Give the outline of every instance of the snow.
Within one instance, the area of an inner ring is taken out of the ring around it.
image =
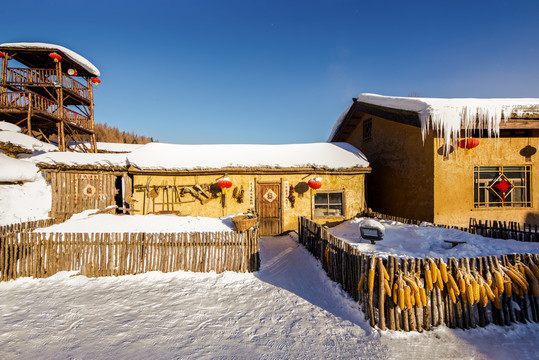
[[[0,121],[0,131],[7,131],[19,133],[21,132],[21,128],[18,126],[14,124],[9,123],[4,121]]]
[[[97,231],[101,232],[120,233],[167,233],[190,232],[225,232],[235,231],[231,220],[234,215],[230,215],[218,218],[179,216],[169,214],[165,215],[123,215],[101,214],[91,215],[99,209],[94,209],[75,214],[68,220],[62,223],[35,230],[37,232],[43,232],[48,234],[53,232],[74,233],[92,233]]]
[[[0,143],[10,144],[18,146],[33,152],[33,151],[46,152],[51,152],[58,151],[58,148],[55,146],[41,141],[35,138],[25,134],[19,132],[9,131],[0,131]]]
[[[42,176],[38,175],[37,179],[32,182],[27,182],[21,185],[0,185],[0,226],[10,224],[28,221],[48,218],[48,214],[51,209],[51,188]],[[2,164],[0,166],[3,170]]]
[[[6,43],[0,44],[0,47],[4,47],[26,49],[47,49],[61,52],[71,60],[94,76],[98,77],[101,75],[99,70],[88,60],[75,52],[62,46],[53,44],[36,42],[18,42],[14,43]]]
[[[507,327],[490,326],[473,330],[453,330],[443,327],[423,333],[382,331],[370,328],[357,304],[326,276],[319,264],[303,247],[297,244],[295,235],[260,239],[261,270],[253,274],[224,273],[154,272],[129,276],[89,278],[65,271],[45,279],[22,278],[0,284],[0,358],[5,359],[34,358],[77,359],[81,358],[104,359],[114,358],[123,359],[171,358],[192,359],[415,359],[534,359],[539,338],[539,326],[535,324],[517,324]]]
[[[454,229],[448,229],[431,226],[408,225],[397,222],[381,220],[379,223],[384,226],[385,234],[382,240],[371,245],[370,240],[362,239],[359,228],[360,224],[364,222],[366,218],[356,218],[338,225],[330,229],[331,234],[350,243],[363,253],[377,255],[387,259],[387,256],[414,257],[424,258],[428,256],[446,260],[450,257],[458,258],[465,257],[473,257],[519,253],[539,253],[539,243],[523,242],[512,240],[494,239],[472,234]],[[454,240],[467,242],[453,247],[443,240]]]
[[[0,182],[14,183],[21,182],[35,181],[39,176],[38,172],[39,170],[33,163],[26,161],[12,158],[0,153]]]
[[[467,98],[433,98],[399,97],[386,96],[365,93],[358,96],[356,101],[395,109],[417,112],[421,123],[423,140],[431,129],[436,132],[438,136],[443,138],[447,147],[448,147],[459,138],[461,128],[465,129],[467,136],[473,129],[487,129],[489,135],[499,136],[499,127],[501,120],[506,121],[515,111],[519,116],[531,109],[535,112],[539,112],[539,98],[533,98],[493,98],[489,99]],[[331,140],[344,119],[346,112],[337,121],[329,138]]]
[[[55,166],[56,165],[68,167],[102,167],[123,168],[127,168],[126,154],[113,154],[91,153],[65,152],[58,152],[54,153],[46,153],[28,159],[39,165]]]
[[[96,145],[98,151],[108,153],[124,153],[131,152],[145,145],[143,144],[137,144],[117,143],[101,142],[97,142]],[[77,144],[73,142],[69,142],[69,148],[74,151],[81,151]],[[84,142],[87,148],[91,148],[91,144],[88,142]]]
[[[342,169],[359,167],[363,168],[369,166],[367,159],[361,152],[350,144],[342,143],[321,143],[299,144],[267,145],[242,144],[208,145],[183,145],[156,143],[149,143],[127,155],[130,165],[145,170],[156,170],[160,169],[175,170],[212,169],[243,167],[283,168],[298,167],[309,167],[335,169]]]

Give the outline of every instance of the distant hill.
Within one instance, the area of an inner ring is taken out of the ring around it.
[[[97,142],[127,143],[130,144],[143,144],[156,141],[153,138],[140,135],[137,135],[133,132],[127,133],[129,132],[121,131],[116,126],[114,127],[107,125],[107,123],[102,124],[98,123],[95,123],[95,131]]]

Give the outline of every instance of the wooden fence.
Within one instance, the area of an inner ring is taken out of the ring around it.
[[[58,222],[53,219],[41,219],[37,220],[17,223],[0,226],[0,237],[5,236],[11,233],[28,232],[41,227],[47,227],[52,225]]]
[[[363,254],[348,243],[331,235],[327,228],[302,217],[299,221],[299,240],[321,263],[330,278],[341,285],[360,305],[372,327],[377,326],[381,329],[412,331],[428,330],[435,326],[444,325],[453,328],[469,329],[489,324],[508,325],[513,322],[539,321],[539,308],[537,298],[539,294],[539,270],[537,266],[539,259],[537,254],[518,254],[455,259],[450,257],[446,264],[442,259],[400,258],[390,256],[386,259],[376,256]]]
[[[256,228],[244,232],[147,234],[143,233],[102,233],[98,234],[54,233],[49,235],[35,232],[8,233],[0,237],[0,282],[23,277],[39,278],[51,276],[59,271],[77,271],[89,277],[134,274],[152,271],[172,272],[180,270],[197,272],[224,271],[249,272],[257,271],[260,265],[258,241],[260,232]]]
[[[434,226],[455,229],[486,237],[502,239],[513,239],[518,241],[535,242],[539,242],[539,228],[537,225],[523,224],[511,221],[487,220],[478,220],[474,218],[470,218],[468,227],[462,227],[450,225],[438,224],[434,224]],[[420,225],[423,221],[388,215],[371,211],[366,211],[357,215],[359,216],[378,218],[384,220],[397,221],[406,224]]]

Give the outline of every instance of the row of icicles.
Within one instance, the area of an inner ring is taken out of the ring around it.
[[[441,260],[438,267],[435,262],[430,260],[424,270],[424,279],[420,278],[419,274],[406,275],[400,270],[396,275],[397,279],[394,283],[392,291],[389,285],[389,274],[383,265],[384,286],[386,295],[392,298],[394,302],[401,310],[409,309],[414,306],[418,308],[427,305],[427,295],[426,290],[432,291],[435,286],[442,290],[447,289],[450,299],[454,304],[457,300],[457,296],[461,296],[462,300],[471,304],[481,303],[484,308],[490,299],[497,309],[501,309],[499,297],[504,294],[509,297],[516,293],[521,297],[531,289],[534,297],[539,296],[539,268],[536,263],[532,262],[528,265],[518,261],[515,265],[501,266],[492,273],[488,271],[485,279],[476,271],[468,272],[458,268],[456,278],[447,271],[447,265]],[[374,287],[375,268],[371,266],[368,276],[368,288],[371,292]],[[365,274],[361,275],[358,287],[358,291],[362,290],[365,280]]]

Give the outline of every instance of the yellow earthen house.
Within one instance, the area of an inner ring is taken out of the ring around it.
[[[373,169],[367,180],[367,204],[372,209],[386,214],[450,225],[467,226],[470,218],[487,220],[515,221],[520,223],[539,224],[539,159],[536,152],[539,145],[539,99],[442,99],[391,97],[362,93],[341,116],[335,125],[329,140],[350,143],[362,151],[368,158]]]

